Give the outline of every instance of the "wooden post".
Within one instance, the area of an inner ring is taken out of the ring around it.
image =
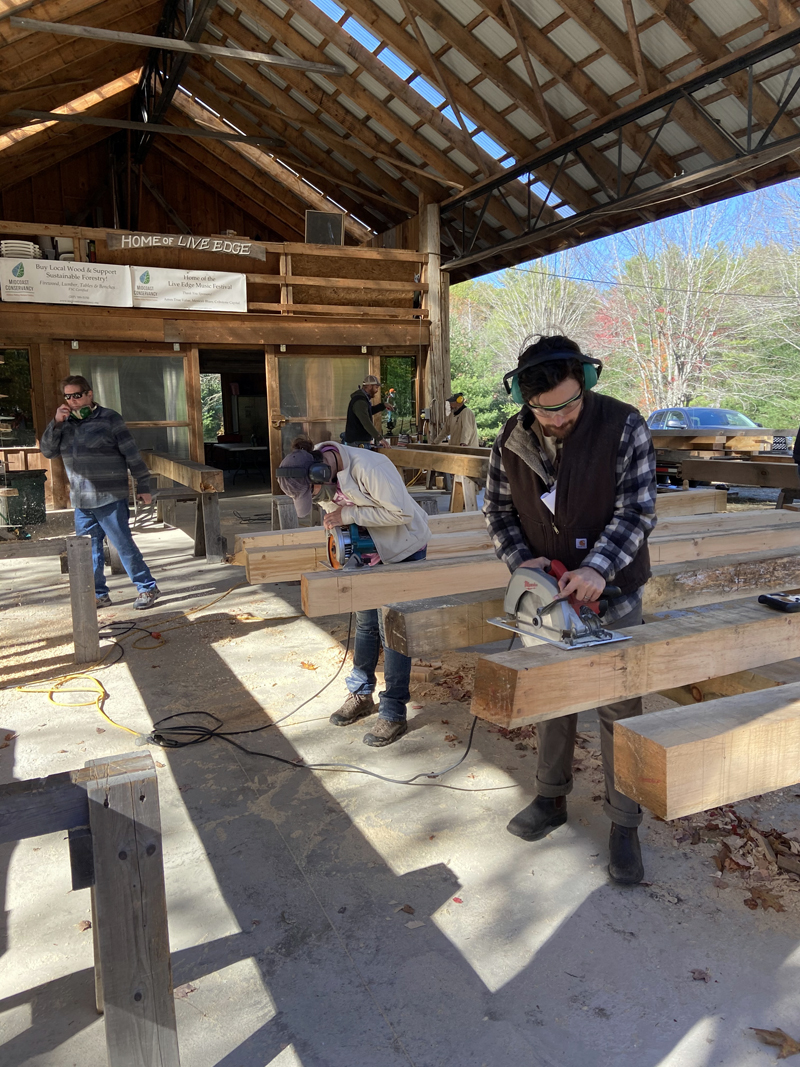
[[[273,531],[299,528],[299,521],[293,501],[290,497],[285,496],[272,498],[271,521]]]
[[[70,591],[75,659],[75,663],[93,663],[99,658],[99,639],[93,567],[91,538],[87,536],[72,536],[66,538],[66,552],[69,571]]]
[[[118,552],[114,545],[107,541],[108,554],[108,558],[111,574],[116,575],[126,573]]]
[[[203,492],[198,499],[198,509],[202,509],[202,524],[204,529],[205,551],[206,560],[210,563],[223,563],[227,553],[227,543],[221,533],[219,502],[218,494],[214,492]]]
[[[96,773],[86,786],[93,846],[95,880],[94,899],[109,1067],[179,1067],[179,1059],[168,934],[157,779],[151,754],[138,752],[86,763]],[[116,762],[133,761],[126,773],[113,773]]]
[[[424,407],[428,407],[432,413],[428,431],[434,435],[443,428],[445,413],[445,398],[449,395],[450,383],[449,335],[448,331],[449,277],[441,272],[440,221],[439,205],[420,198],[419,207],[419,251],[428,254],[428,261],[422,272],[422,281],[428,282],[428,290],[422,294],[422,305],[429,310],[430,324],[430,340],[424,367]]]

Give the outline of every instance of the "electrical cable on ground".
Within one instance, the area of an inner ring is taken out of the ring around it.
[[[352,636],[353,614],[349,616],[348,632],[343,657],[335,673],[321,688],[281,718],[258,727],[243,730],[222,731],[223,721],[211,713],[204,711],[175,713],[158,720],[149,734],[143,734],[111,719],[102,706],[110,696],[99,680],[89,673],[100,665],[107,667],[122,660],[125,651],[121,639],[136,631],[142,633],[130,646],[145,652],[165,645],[164,632],[196,625],[192,622],[169,625],[214,605],[245,582],[239,582],[210,602],[169,619],[156,632],[127,619],[109,623],[109,628],[125,626],[121,632],[101,632],[100,636],[112,642],[102,659],[83,670],[43,682],[48,688],[32,688],[41,683],[33,682],[7,687],[22,692],[46,694],[50,703],[58,707],[94,707],[107,723],[136,737],[136,745],[154,744],[165,749],[178,749],[209,741],[215,738],[225,741],[246,754],[263,757],[299,770],[322,770],[361,774],[395,785],[437,786],[458,791],[480,792],[512,787],[480,787],[472,789],[447,785],[437,781],[418,781],[418,779],[439,779],[462,764],[470,753],[478,717],[473,718],[465,751],[455,763],[441,770],[419,772],[407,779],[392,778],[356,765],[335,763],[301,763],[270,753],[247,748],[233,739],[237,736],[263,732],[284,722],[322,694],[338,677],[346,662]],[[212,726],[194,724],[163,726],[171,721],[194,716],[204,716],[214,721]],[[55,695],[68,693],[79,695],[89,693],[92,699],[80,702],[55,700]],[[93,683],[89,688],[63,688],[67,683],[75,681]],[[120,650],[120,655],[109,663],[105,662],[114,647]],[[139,643],[147,638],[155,640],[155,644],[143,645]]]

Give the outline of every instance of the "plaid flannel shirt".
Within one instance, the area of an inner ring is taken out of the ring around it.
[[[640,413],[632,412],[625,422],[620,440],[616,464],[616,494],[613,517],[580,565],[592,567],[610,584],[617,572],[629,564],[656,523],[655,505],[656,493],[655,455],[649,430]],[[537,555],[526,541],[512,498],[509,484],[503,465],[499,434],[494,444],[490,457],[483,512],[499,558],[505,562],[511,572]],[[612,600],[603,619],[607,624],[616,621],[637,607],[643,596],[643,586],[629,594]],[[548,489],[556,482],[556,471],[535,437],[531,434],[549,480]]]

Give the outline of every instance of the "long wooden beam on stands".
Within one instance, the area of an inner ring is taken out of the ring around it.
[[[681,474],[684,479],[711,482],[723,482],[729,485],[753,485],[767,488],[786,489],[800,489],[800,478],[796,467],[792,464],[773,462],[762,462],[746,460],[726,460],[686,459],[681,461]]]
[[[673,685],[698,681],[800,655],[800,615],[774,612],[754,599],[681,613],[680,617],[630,629],[628,641],[570,651],[551,646],[524,649],[481,658],[477,663],[471,711],[480,717],[508,728],[538,722],[653,692]]]
[[[488,472],[488,458],[455,452],[438,452],[434,453],[411,448],[401,448],[389,447],[381,451],[399,468],[430,470],[434,469],[439,472],[465,476],[475,479],[485,479]]]
[[[616,786],[624,793],[663,819],[673,819],[796,784],[800,778],[800,683],[715,699],[707,704],[664,710],[614,724],[614,758]]]
[[[645,587],[643,609],[647,614],[690,608],[800,587],[800,547],[792,553],[752,553],[750,557],[735,559],[726,557],[704,560],[693,566],[685,564],[655,565],[652,577]],[[451,649],[502,640],[506,632],[490,624],[489,619],[503,615],[504,587],[498,587],[388,604],[382,607],[386,646],[413,657],[432,655]]]

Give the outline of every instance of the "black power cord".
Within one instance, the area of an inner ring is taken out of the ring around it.
[[[466,749],[457,762],[439,771],[420,772],[407,779],[392,778],[356,765],[336,763],[318,763],[312,764],[298,763],[271,753],[248,748],[233,739],[239,736],[263,732],[285,721],[323,693],[338,677],[346,661],[351,642],[353,617],[351,612],[344,655],[336,672],[322,688],[280,719],[262,726],[237,731],[223,730],[224,722],[217,716],[207,711],[181,712],[166,716],[155,722],[150,734],[140,739],[141,744],[151,743],[166,749],[180,749],[218,739],[223,740],[244,753],[269,759],[299,770],[338,770],[366,775],[392,784],[405,785],[439,785],[439,782],[421,782],[416,779],[438,779],[463,763],[471,749],[478,717],[473,717]],[[199,716],[211,721],[212,726],[196,722],[181,724],[175,721]]]

